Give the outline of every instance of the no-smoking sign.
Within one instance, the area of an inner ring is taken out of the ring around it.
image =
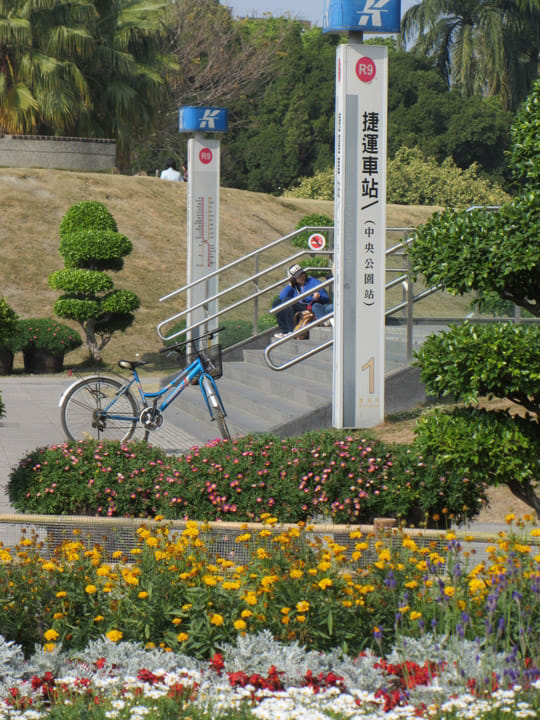
[[[200,150],[199,155],[200,162],[206,165],[212,162],[213,156],[212,151],[208,148],[204,148]]]
[[[366,56],[358,60],[356,64],[356,73],[361,82],[368,82],[372,81],[375,77],[376,73],[376,66],[374,61],[370,58]]]
[[[314,233],[309,237],[308,241],[308,245],[310,249],[315,250],[320,250],[324,249],[326,241],[325,236],[319,233]]]

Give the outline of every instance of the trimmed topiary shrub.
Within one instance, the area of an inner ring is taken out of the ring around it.
[[[60,253],[64,259],[65,268],[52,273],[48,279],[50,286],[63,292],[54,305],[55,313],[60,317],[78,322],[83,329],[89,354],[94,361],[100,361],[103,348],[108,344],[114,332],[126,330],[134,320],[133,312],[139,307],[139,299],[132,291],[115,289],[113,279],[103,271],[120,271],[123,266],[123,258],[131,252],[132,244],[128,238],[118,232],[116,221],[102,203],[89,201],[76,204],[69,209],[60,223]]]

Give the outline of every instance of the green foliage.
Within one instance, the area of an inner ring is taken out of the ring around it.
[[[495,292],[501,297],[523,307],[536,316],[540,315],[540,244],[537,239],[540,233],[540,195],[532,189],[525,194],[516,198],[496,212],[480,209],[469,212],[447,211],[435,214],[427,223],[418,227],[415,232],[413,245],[408,252],[415,275],[422,274],[430,284],[440,284],[448,291],[454,294],[462,294],[475,290],[483,292]]]
[[[132,243],[122,234],[109,230],[83,229],[78,231],[74,231],[63,236],[60,243],[60,253],[64,259],[67,268],[84,268],[119,271],[123,266],[123,257],[132,251]]]
[[[334,166],[316,172],[313,176],[301,178],[299,184],[287,191],[287,195],[293,197],[307,199],[334,200]]]
[[[313,213],[313,214],[304,215],[295,227],[295,231],[305,227],[328,227],[333,228],[334,222],[331,218],[326,215]],[[308,249],[308,240],[313,231],[306,231],[293,238],[292,244],[297,247]],[[321,231],[321,234],[326,238],[327,244],[329,232]]]
[[[540,103],[540,82],[538,79],[534,85],[532,91],[513,121],[511,132],[512,143],[510,153],[510,163],[514,179],[522,184],[528,184],[537,185],[540,178],[540,113],[538,107]]]
[[[478,509],[483,490],[480,486],[477,500],[464,509],[462,499],[438,492],[428,496],[416,476],[414,455],[406,447],[386,445],[368,438],[352,439],[332,430],[284,440],[268,435],[249,437],[192,450],[181,457],[170,457],[160,450],[141,443],[130,444],[85,442],[39,448],[23,458],[11,474],[8,489],[10,500],[19,511],[49,514],[76,514],[179,518],[245,521],[258,520],[262,513],[269,512],[283,522],[300,522],[321,514],[339,523],[366,523],[380,516],[397,517],[408,523],[417,523],[446,511],[458,519],[470,518]],[[159,491],[166,484],[167,493]]]
[[[2,396],[0,392],[0,418],[5,417],[5,405],[2,399]]]
[[[229,319],[223,319],[219,325],[225,329],[217,335],[222,348],[227,348],[249,338],[253,335],[253,323],[246,320],[239,319],[235,320]],[[261,332],[276,325],[276,321],[275,316],[269,313],[265,313],[258,318],[258,331]],[[167,331],[168,335],[178,332],[186,327],[185,321],[181,320],[173,325]],[[184,340],[186,336],[179,336],[179,337],[164,341],[164,345],[168,346]]]
[[[440,166],[434,158],[425,156],[419,148],[403,148],[396,152],[395,157],[388,162],[387,175],[387,200],[392,203],[408,205],[438,205],[446,207],[465,207],[478,204],[487,205],[499,204],[508,200],[509,196],[500,188],[479,175],[479,167],[475,163],[465,170],[461,170],[451,158],[446,158]]]
[[[10,307],[4,298],[0,296],[0,348],[5,347],[9,347],[11,338],[13,337],[16,331],[18,317],[14,310]]]
[[[87,295],[93,293],[99,293],[111,290],[114,286],[112,279],[104,273],[96,270],[72,269],[65,269],[54,272],[49,276],[48,281],[50,286],[57,289],[60,288],[70,294],[80,294]]]
[[[470,408],[457,408],[451,412],[435,411],[420,419],[416,429],[415,450],[423,457],[432,478],[445,478],[440,483],[440,489],[444,493],[448,484],[461,484],[464,499],[467,505],[471,502],[470,485],[482,487],[506,484],[516,496],[535,509],[540,518],[540,502],[538,495],[540,484],[538,461],[540,454],[540,433],[538,423],[503,411],[489,411]]]
[[[538,327],[518,327],[504,324],[483,328],[468,324],[437,337],[429,338],[418,357],[422,375],[429,390],[442,395],[453,395],[475,404],[482,395],[508,398],[534,413],[535,417],[468,408],[445,414],[437,413],[427,416],[417,429],[416,449],[425,456],[425,464],[436,474],[475,481],[484,480],[493,484],[504,483],[519,498],[531,506],[540,518],[539,475],[540,421],[540,367],[537,349],[540,332]],[[511,301],[540,317],[540,202],[537,185],[539,156],[535,151],[529,129],[539,126],[540,108],[535,101],[529,103],[513,129],[514,145],[511,157],[517,163],[516,176],[526,183],[521,194],[498,211],[448,212],[436,215],[424,226],[417,229],[409,254],[414,272],[423,274],[429,283],[439,283],[455,294],[475,289],[489,296],[496,294],[504,301]],[[531,161],[523,154],[526,146],[530,147]]]
[[[118,231],[117,223],[111,213],[103,203],[96,201],[82,201],[71,206],[64,215],[60,223],[59,232],[61,239],[74,233],[84,229],[102,230],[116,232]]]
[[[540,343],[540,327],[536,325],[517,325],[509,323],[483,325],[467,323],[459,326],[451,326],[449,331],[429,336],[416,355],[416,364],[421,366],[421,377],[429,394],[441,397],[450,397],[470,403],[476,403],[481,397],[488,396],[506,398],[523,406],[540,417],[540,357],[538,350]]]
[[[49,318],[41,318],[39,319],[27,319],[19,320],[13,342],[16,349],[24,352],[34,349],[49,351],[54,354],[62,355],[83,345],[79,333],[68,326]]]
[[[123,266],[123,257],[132,251],[132,243],[128,238],[117,232],[116,222],[108,210],[101,202],[85,201],[72,206],[65,214],[60,225],[60,253],[64,259],[65,269],[54,272],[48,278],[49,286],[64,292],[55,302],[54,309],[57,316],[78,321],[85,332],[87,347],[94,360],[100,361],[101,352],[115,331],[123,331],[134,321],[133,311],[139,307],[139,299],[131,290],[114,289],[114,282],[103,270],[119,271]]]

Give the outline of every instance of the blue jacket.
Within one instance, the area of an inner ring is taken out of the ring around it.
[[[326,304],[330,302],[328,294],[324,288],[319,288],[320,282],[315,277],[308,276],[303,286],[299,286],[297,282],[294,287],[289,282],[281,291],[279,295],[279,301],[282,303],[308,290],[316,291],[320,294],[320,298],[315,301],[312,294],[299,301],[300,303],[309,305],[315,302]]]

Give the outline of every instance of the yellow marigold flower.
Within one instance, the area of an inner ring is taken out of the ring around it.
[[[261,579],[261,585],[266,589],[279,580],[279,578],[276,574],[271,576],[266,576]]]
[[[306,616],[302,615],[297,615],[296,617],[296,621],[299,623],[304,623],[306,620]]]
[[[408,549],[414,552],[418,549],[416,544],[414,540],[411,538],[406,536],[403,540],[402,545],[403,547]]]
[[[44,636],[45,640],[49,642],[55,640],[59,637],[59,633],[54,629],[50,629],[46,631],[45,630]]]
[[[485,567],[483,562],[482,562],[478,564],[469,572],[468,577],[473,578],[477,576],[479,574],[484,571]]]
[[[94,585],[90,584],[85,587],[85,592],[88,594],[93,594],[97,592],[97,587]]]
[[[405,583],[405,587],[412,589],[416,588],[418,586],[418,582],[416,580],[412,580]]]
[[[173,618],[172,623],[172,624],[177,625],[182,623],[184,621],[180,618]]]
[[[259,536],[264,538],[266,537],[270,537],[272,534],[273,533],[269,530],[264,530],[264,529],[259,532]]]
[[[145,648],[149,650],[154,649],[156,646],[154,642],[153,642],[150,641],[146,643]]]
[[[288,615],[284,615],[281,620],[282,624],[288,625],[290,621],[290,617]]]
[[[242,619],[237,619],[233,623],[236,630],[240,631],[245,630],[247,626],[246,622]]]
[[[486,590],[487,588],[485,581],[481,578],[473,577],[469,582],[469,591],[474,595],[482,592]]]
[[[167,552],[166,552],[162,550],[156,550],[154,554],[155,560],[158,562],[163,559],[167,558],[168,556]]]
[[[236,537],[235,542],[238,543],[246,542],[251,538],[251,534],[249,533],[245,533]]]
[[[346,608],[352,607],[352,601],[348,600],[343,600],[342,603],[343,607],[348,607]]]
[[[383,560],[379,560],[375,562],[374,561],[374,566],[382,570],[386,567],[386,562]]]
[[[510,513],[505,516],[505,522],[510,525],[512,524],[516,517],[514,513]]]
[[[331,563],[327,561],[322,561],[318,564],[317,568],[323,572],[325,572],[331,568]]]
[[[106,637],[112,642],[115,643],[121,640],[123,636],[122,632],[114,629],[106,633]]]
[[[303,577],[303,571],[302,571],[298,569],[293,569],[291,570],[290,570],[289,574],[292,579],[299,579]]]
[[[360,543],[356,543],[355,546],[355,550],[359,551],[363,551],[368,549],[369,548],[369,544],[367,542],[364,542]]]
[[[240,587],[240,583],[237,581],[226,581],[222,583],[222,588],[225,590],[238,590]]]
[[[452,586],[446,586],[444,589],[444,594],[448,597],[454,597],[455,593],[455,588]]]
[[[257,597],[255,593],[253,592],[248,592],[245,598],[245,602],[249,605],[253,605],[252,606],[257,604]]]
[[[150,531],[146,528],[141,527],[137,529],[136,534],[143,539],[147,539],[150,535]]]
[[[223,616],[217,613],[213,613],[210,617],[210,621],[212,625],[220,626],[224,624],[224,620]]]
[[[317,570],[316,568],[309,568],[308,571],[309,574],[312,575],[316,575],[318,571]]]
[[[271,557],[267,550],[263,548],[257,548],[255,555],[260,559],[267,559]]]
[[[60,591],[56,593],[56,597],[58,598],[62,598],[67,596],[67,592],[65,591]]]
[[[186,642],[188,639],[188,634],[184,632],[182,632],[177,635],[177,641],[180,643]]]
[[[211,575],[204,575],[202,579],[204,583],[205,584],[209,586],[215,586],[217,583],[217,579],[215,576]]]
[[[148,597],[148,592],[146,591],[141,591],[138,593],[138,597],[141,599],[144,599]]]
[[[362,552],[361,552],[356,551],[352,553],[351,558],[353,562],[356,562],[362,558]]]
[[[530,535],[533,537],[540,537],[540,528],[534,528],[530,531]]]
[[[514,549],[518,552],[525,554],[530,553],[531,549],[530,546],[521,544],[515,544]]]
[[[350,538],[353,539],[357,539],[362,537],[363,535],[361,531],[355,530],[357,531],[351,531],[349,535]]]
[[[105,577],[109,575],[110,573],[110,567],[105,565],[103,565],[98,568],[97,567],[96,573],[98,576]]]
[[[113,559],[117,559],[121,558],[123,553],[122,552],[121,550],[116,550],[115,552],[114,550],[113,556],[112,554]]]
[[[282,607],[280,611],[282,615],[283,614],[286,615],[290,613],[290,608],[288,607]]]
[[[58,612],[53,614],[53,619],[62,619],[60,618],[64,617],[64,613],[60,612]]]
[[[98,615],[94,618],[94,622],[100,622],[104,620],[104,616],[102,615]]]
[[[182,611],[186,612],[190,610],[192,608],[192,604],[190,603],[186,603],[188,604],[185,604],[181,607]]]
[[[410,608],[409,607],[408,605],[400,607],[399,606],[398,611],[402,614],[404,614],[408,612]]]
[[[310,608],[310,603],[307,601],[298,601],[296,605],[296,610],[301,613],[309,612]]]
[[[158,539],[154,536],[150,536],[145,539],[146,544],[150,547],[157,547],[159,543]]]
[[[333,582],[330,578],[323,578],[317,583],[319,588],[323,590],[324,590],[328,587],[332,586]]]
[[[378,556],[379,560],[382,561],[390,561],[391,557],[389,548],[383,548],[380,552]]]
[[[56,646],[56,644],[54,643],[47,643],[43,646],[43,650],[46,652],[53,652]]]
[[[44,562],[42,566],[43,569],[46,570],[54,571],[56,569],[56,565],[54,563],[50,562]]]
[[[412,611],[409,616],[412,621],[416,620],[422,617],[422,613],[417,611]]]

